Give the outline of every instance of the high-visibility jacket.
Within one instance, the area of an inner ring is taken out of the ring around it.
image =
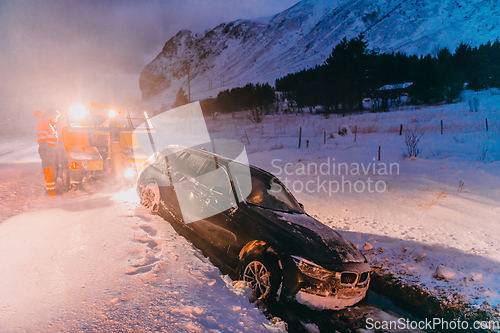
[[[58,137],[56,128],[51,124],[49,120],[45,119],[42,119],[38,122],[37,127],[37,132],[38,144],[41,145],[42,143],[46,143],[50,147],[57,147],[58,143]]]

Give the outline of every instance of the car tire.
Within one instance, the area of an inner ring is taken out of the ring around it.
[[[256,298],[264,302],[275,300],[282,278],[282,274],[277,259],[270,255],[264,255],[250,255],[243,263],[240,276],[240,279],[250,284]]]
[[[143,187],[141,194],[140,203],[144,206],[148,208],[152,213],[157,213],[159,209],[160,198],[159,189],[158,185],[154,182],[151,182],[147,184],[147,185]]]

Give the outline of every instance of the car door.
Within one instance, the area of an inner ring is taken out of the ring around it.
[[[236,201],[228,174],[225,168],[219,165],[214,155],[203,155],[189,152],[176,161],[176,168],[182,167],[182,172],[171,172],[185,226],[192,231],[193,242],[197,242],[196,246],[203,250],[208,252],[225,262],[230,244],[234,242],[235,237],[230,228],[231,224],[227,212],[236,206]]]

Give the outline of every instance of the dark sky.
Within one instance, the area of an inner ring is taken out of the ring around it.
[[[251,19],[275,14],[295,4],[299,0],[248,0],[242,1],[220,0],[114,1],[0,1],[0,120],[31,116],[35,109],[43,110],[52,106],[62,109],[76,103],[104,102],[109,103],[122,103],[128,99],[140,100],[138,80],[141,69],[158,54],[167,40],[182,29],[200,32],[214,27],[220,23],[242,18]]]

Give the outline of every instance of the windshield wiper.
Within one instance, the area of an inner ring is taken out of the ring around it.
[[[287,213],[296,213],[303,214],[303,212],[297,210],[289,209],[287,210],[264,206],[254,202],[250,201],[245,201],[246,203],[262,208],[269,210],[282,212]]]

